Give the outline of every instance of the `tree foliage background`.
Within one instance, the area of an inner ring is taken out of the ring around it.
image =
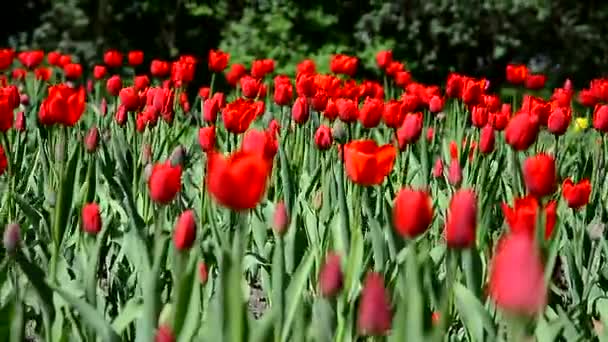
[[[256,58],[269,57],[279,61],[279,71],[287,71],[305,57],[315,57],[324,68],[329,54],[336,52],[352,53],[361,57],[365,68],[362,73],[374,73],[373,56],[378,49],[391,48],[397,58],[404,60],[417,79],[428,82],[438,82],[444,79],[448,71],[455,70],[499,80],[503,77],[505,64],[511,61],[527,63],[534,71],[546,72],[551,76],[550,83],[561,83],[566,76],[572,78],[577,85],[608,71],[608,1],[546,0],[344,0],[243,0],[221,1],[186,0],[27,0],[7,2],[4,10],[19,21],[1,21],[0,33],[7,45],[17,48],[31,48],[56,49],[76,55],[85,66],[91,67],[105,49],[112,47],[124,50],[143,49],[147,57],[171,58],[181,53],[190,53],[206,58],[208,49],[219,47],[230,52],[234,61],[247,63]],[[199,68],[200,80],[207,77],[205,68]]]

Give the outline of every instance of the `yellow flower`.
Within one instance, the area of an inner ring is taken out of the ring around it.
[[[580,131],[587,129],[589,125],[589,122],[587,118],[582,118],[582,117],[580,118],[576,118],[575,123],[575,131],[579,132]]]

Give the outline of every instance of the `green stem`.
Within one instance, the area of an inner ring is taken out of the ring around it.
[[[349,211],[348,206],[346,200],[345,181],[344,176],[345,170],[343,161],[341,165],[337,171],[338,177],[337,176],[338,188],[339,206],[340,210],[341,224],[339,225],[335,225],[339,231],[333,233],[338,235],[336,241],[337,245],[336,247],[338,251],[342,252],[342,255],[348,255],[348,249],[350,238],[349,239],[350,224]],[[343,153],[344,146],[342,149],[342,157],[340,158],[342,161],[344,152]]]

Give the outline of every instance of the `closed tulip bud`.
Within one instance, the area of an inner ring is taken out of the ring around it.
[[[158,329],[155,336],[155,342],[175,342],[175,338],[171,329],[168,325],[161,325]]]
[[[174,199],[181,188],[181,178],[182,170],[181,166],[172,166],[170,162],[163,163],[158,163],[153,166],[148,182],[148,185],[150,196],[154,202],[161,204],[167,204]]]
[[[98,128],[94,126],[89,129],[84,139],[84,144],[87,151],[87,152],[92,153],[96,151],[98,145],[99,137],[99,133]]]
[[[107,100],[104,98],[102,98],[100,105],[100,112],[102,116],[105,116],[107,113]]]
[[[208,271],[206,263],[204,261],[200,261],[198,265],[198,273],[199,279],[201,283],[203,286],[206,285],[206,284],[208,280]]]
[[[345,143],[346,141],[346,132],[345,125],[343,122],[339,121],[335,121],[331,130],[333,139],[339,143]]]
[[[137,111],[140,106],[140,98],[137,91],[134,87],[128,87],[120,90],[119,94],[121,105],[128,111]]]
[[[112,75],[106,82],[106,88],[109,94],[113,96],[118,96],[122,88],[122,81],[119,75]]]
[[[144,175],[144,179],[147,183],[148,182],[152,173],[153,165],[149,163],[148,162],[145,166],[143,171]]]
[[[431,199],[427,192],[422,190],[402,189],[396,196],[393,208],[393,222],[396,230],[403,238],[412,239],[422,234],[428,229],[433,217],[433,211]],[[411,213],[416,213],[415,217],[412,217]]]
[[[96,235],[101,229],[102,223],[99,207],[96,203],[88,203],[83,207],[82,212],[82,227],[84,231],[92,235]]]
[[[185,251],[190,249],[194,243],[196,236],[196,225],[194,216],[194,212],[191,210],[186,210],[181,214],[176,223],[173,234],[173,240],[175,248],[179,251]]]
[[[479,148],[480,152],[484,154],[488,154],[492,152],[494,150],[495,142],[495,137],[494,130],[492,126],[488,124],[481,131]]]
[[[120,105],[117,110],[115,114],[115,119],[116,121],[119,126],[123,126],[126,122],[127,116],[127,112],[126,108],[122,105]]]
[[[359,120],[365,128],[371,128],[376,127],[379,123],[382,117],[384,110],[384,101],[377,99],[368,97],[365,101],[363,106],[359,113]]]
[[[404,150],[407,146],[417,141],[422,133],[423,124],[423,120],[422,113],[416,113],[414,114],[409,114],[406,116],[402,126],[398,129],[397,134],[398,141],[400,150]]]
[[[19,246],[21,239],[20,229],[19,225],[15,223],[11,223],[6,226],[3,237],[3,242],[5,250],[9,254],[13,254]]]
[[[292,109],[292,116],[295,122],[300,125],[305,124],[309,117],[309,110],[306,98],[302,97],[298,97],[294,103]]]
[[[448,180],[451,185],[456,186],[460,185],[460,184],[462,180],[462,172],[459,161],[456,159],[452,159],[450,163],[449,169],[448,172]]]
[[[430,112],[435,113],[440,112],[443,108],[443,104],[444,106],[443,100],[438,96],[436,95],[432,97],[429,102],[429,108]]]
[[[526,187],[530,194],[538,198],[550,195],[553,193],[555,188],[556,174],[555,162],[552,156],[542,153],[535,156],[529,157],[525,160],[523,167],[523,176]]]
[[[134,88],[139,91],[143,90],[149,87],[150,81],[147,75],[142,75],[140,76],[136,76],[134,79]]]
[[[332,144],[332,132],[330,128],[324,125],[321,125],[317,130],[314,137],[314,141],[316,145],[319,150],[326,150],[330,148]]]
[[[432,172],[432,176],[435,178],[438,178],[443,176],[443,163],[441,159],[442,158],[437,158],[434,165]]]
[[[488,111],[486,107],[476,106],[474,106],[471,111],[471,116],[472,122],[474,126],[480,128],[484,127],[487,123],[488,121]]]
[[[331,252],[326,255],[325,261],[319,273],[319,292],[324,297],[334,297],[342,290],[343,284],[343,273],[342,273],[340,256],[333,252]]]
[[[557,136],[562,135],[566,132],[571,120],[571,114],[569,113],[569,109],[559,108],[560,107],[553,109],[548,119],[547,129],[553,134]]]
[[[289,224],[289,217],[285,205],[283,201],[276,204],[274,213],[273,218],[273,228],[277,235],[282,236],[284,235]]]
[[[475,242],[475,236],[477,221],[477,208],[476,197],[474,191],[469,189],[461,189],[454,194],[450,202],[445,228],[445,236],[448,247],[453,248],[468,248],[473,246]]]
[[[260,80],[254,78],[248,75],[244,75],[240,80],[240,85],[242,90],[243,96],[253,99],[253,98],[257,97],[259,90],[261,85]]]
[[[187,157],[187,152],[185,147],[181,145],[176,147],[173,151],[170,156],[171,165],[174,166],[183,165],[186,157]]]
[[[315,210],[319,210],[322,208],[323,204],[323,192],[319,190],[315,194],[312,201],[313,207]]]
[[[508,234],[500,240],[491,263],[489,279],[489,295],[499,308],[516,315],[533,316],[542,312],[546,304],[547,290],[544,279],[545,268],[543,264],[541,255],[532,239],[525,234]]]
[[[539,130],[539,123],[537,117],[524,112],[522,112],[512,117],[507,125],[505,133],[505,140],[514,150],[521,151],[528,149],[534,142],[537,138]]]
[[[24,132],[26,129],[26,119],[23,111],[21,111],[17,113],[17,114],[15,122],[15,129],[20,132]]]
[[[392,314],[387,291],[384,286],[384,282],[381,275],[371,271],[366,277],[361,294],[358,311],[357,324],[357,329],[360,334],[366,336],[379,336],[387,334],[391,327],[392,319]]]
[[[21,94],[19,100],[20,98],[20,103],[24,106],[28,106],[30,101],[29,100],[29,96],[26,94]]]
[[[201,147],[201,148],[204,152],[208,152],[213,150],[215,146],[216,137],[215,132],[215,127],[213,126],[206,126],[208,127],[204,127],[200,128],[199,133],[199,143]]]
[[[608,133],[608,105],[600,105],[598,104],[595,108],[593,114],[593,125],[595,129],[603,133]]]

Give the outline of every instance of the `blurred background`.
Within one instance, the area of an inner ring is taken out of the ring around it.
[[[272,58],[277,60],[277,72],[291,72],[297,62],[305,58],[315,58],[321,71],[327,71],[329,54],[337,52],[353,54],[361,58],[360,77],[378,73],[375,67],[374,56],[379,49],[392,49],[396,59],[406,62],[415,79],[424,82],[443,82],[449,71],[459,71],[500,81],[508,62],[526,63],[533,71],[548,73],[548,86],[560,85],[566,77],[571,78],[576,86],[583,86],[590,78],[600,76],[608,70],[608,1],[548,0],[507,0],[487,1],[465,0],[372,0],[368,1],[310,0],[246,0],[222,1],[182,0],[26,0],[3,2],[3,10],[7,17],[19,18],[19,21],[0,20],[0,33],[5,44],[16,49],[39,48],[73,54],[87,68],[99,63],[104,50],[114,47],[123,51],[142,49],[148,62],[153,58],[169,59],[185,53],[197,55],[205,62],[208,50],[218,47],[231,53],[231,62],[242,62],[248,65],[254,58]],[[206,68],[198,67],[197,78],[203,84],[208,77]]]

